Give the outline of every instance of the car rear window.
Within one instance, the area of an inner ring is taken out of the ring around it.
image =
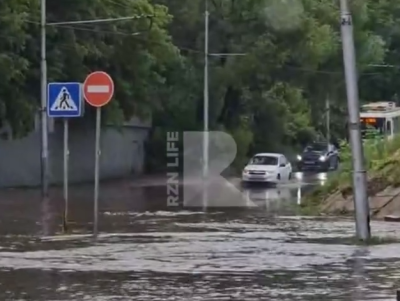
[[[252,158],[250,163],[253,165],[278,165],[278,158],[274,156],[256,156]]]

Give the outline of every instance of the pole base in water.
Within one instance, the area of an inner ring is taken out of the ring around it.
[[[67,217],[65,211],[63,215],[62,226],[62,233],[64,233],[64,234],[68,232],[69,231],[69,227]]]

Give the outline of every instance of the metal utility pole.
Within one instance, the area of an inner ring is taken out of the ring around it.
[[[209,21],[208,0],[205,0],[205,13],[204,11],[205,19],[205,31],[204,54],[204,85],[203,116],[203,132],[204,130],[203,139],[203,201],[203,207],[207,207],[208,197],[208,188],[209,166],[209,57],[212,56],[217,57],[240,56],[245,56],[247,53],[209,53]]]
[[[203,122],[203,159],[203,203],[202,201],[203,207],[207,207],[208,197],[208,185],[209,163],[209,86],[208,72],[209,38],[209,22],[208,1],[206,0],[205,7],[205,35],[204,58],[204,85]]]
[[[64,156],[63,181],[63,186],[64,206],[65,206],[63,223],[64,231],[68,231],[69,209],[69,122],[68,118],[64,118],[64,137],[63,148],[64,148],[63,152]]]
[[[347,0],[340,0],[341,18],[341,29],[343,53],[347,96],[349,116],[349,132],[351,144],[353,167],[353,185],[356,221],[356,234],[358,239],[363,240],[369,239],[371,235],[370,228],[370,221],[369,202],[367,192],[366,170],[364,168],[364,155],[360,129],[359,97],[358,92],[358,80],[357,76],[355,52],[353,33],[353,23]]]
[[[327,144],[329,145],[331,143],[330,126],[330,101],[329,96],[327,96],[326,101],[326,134]]]
[[[47,103],[47,73],[46,50],[46,0],[41,0],[41,111],[40,109],[41,115],[41,176],[42,198],[47,199],[49,195],[49,162],[48,158],[49,154],[48,145],[48,130]]]

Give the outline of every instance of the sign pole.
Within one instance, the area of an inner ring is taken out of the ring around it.
[[[64,157],[64,163],[63,188],[64,202],[65,206],[64,213],[64,231],[68,230],[67,229],[68,222],[69,200],[69,177],[68,179],[69,173],[69,125],[68,118],[64,118],[64,141],[63,145],[64,149],[63,151]]]
[[[96,118],[95,141],[95,160],[94,183],[94,206],[93,235],[96,239],[98,235],[99,201],[100,160],[101,152],[100,146],[101,132],[101,108],[110,102],[114,94],[114,83],[110,75],[102,71],[95,71],[87,76],[83,85],[83,93],[85,99],[88,104],[96,109]]]
[[[78,118],[83,116],[83,107],[84,103],[82,98],[82,84],[79,82],[50,82],[47,87],[47,102],[46,106],[47,110],[47,116],[50,118],[63,118],[63,194],[64,208],[62,218],[62,231],[67,233],[68,229],[69,209],[69,131],[69,118]]]
[[[94,225],[93,233],[94,237],[97,237],[98,233],[98,220],[99,208],[98,204],[99,200],[99,167],[101,151],[100,147],[101,123],[101,107],[97,107],[99,108],[96,108],[96,117],[95,150],[95,168],[94,181],[95,179],[94,188],[94,222],[93,227]]]

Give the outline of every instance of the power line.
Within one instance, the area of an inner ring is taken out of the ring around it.
[[[88,31],[100,33],[113,34],[126,36],[132,37],[139,40],[156,44],[164,44],[159,42],[140,37],[140,36],[118,31],[107,31],[89,28],[84,26],[85,25],[79,26],[57,25],[57,27],[68,28],[68,29],[84,31]],[[282,66],[282,68],[290,69],[300,71],[311,73],[332,75],[335,74],[343,74],[343,71],[337,71],[319,70],[299,67],[287,66]],[[200,54],[204,55],[204,51],[196,50],[196,49],[179,46],[175,45],[178,49]],[[364,72],[359,75],[373,75],[382,74],[382,72]],[[246,54],[240,54],[241,56]]]
[[[91,32],[101,34],[109,35],[122,36],[128,38],[133,38],[147,43],[159,45],[164,45],[164,42],[156,41],[142,36],[146,36],[146,32],[140,32],[130,33],[122,31],[115,30],[114,31],[96,28],[88,24],[64,24],[64,22],[54,23],[48,25],[52,27],[61,28],[80,31],[85,32]],[[331,75],[338,75],[343,74],[343,71],[338,71],[324,70],[301,67],[297,67],[285,65],[280,68],[309,73]],[[173,45],[178,49],[186,52],[204,55],[204,51],[174,44],[172,40]],[[361,72],[360,75],[378,75],[384,73],[384,69],[380,72]],[[383,69],[388,68],[396,68],[396,66],[388,65],[371,65],[370,63],[369,67],[383,67]],[[74,46],[66,44],[57,44],[57,48],[58,47],[73,49],[77,49]],[[18,39],[16,36],[15,38],[5,35],[0,35],[0,38],[9,39]],[[25,20],[25,22],[37,25],[40,25],[40,23],[35,21],[29,20]],[[120,3],[116,3],[114,0],[115,4],[123,6],[124,5]]]
[[[149,42],[153,44],[164,45],[163,42],[156,41],[146,38],[140,36],[148,34],[143,30],[139,35],[138,32],[133,33],[129,33],[115,30],[111,31],[106,31],[108,30],[94,28],[87,24],[81,24],[77,25],[71,24],[72,25],[56,24],[53,23],[52,27],[69,29],[74,30],[90,32],[102,34],[118,35],[122,36],[129,37],[145,42]],[[203,52],[199,50],[187,47],[172,44],[176,47],[181,50],[194,53],[203,54]],[[39,23],[35,21],[30,20],[26,20],[26,22],[37,25],[39,25]]]
[[[302,71],[304,72],[320,74],[331,75],[342,75],[343,73],[343,71],[334,71],[320,70],[298,67],[284,65],[284,66],[281,67],[285,69],[290,69],[298,71]],[[375,75],[382,74],[382,72],[361,72],[360,75]]]
[[[122,8],[127,9],[129,8],[130,10],[132,7],[133,6],[129,6],[125,4],[121,3],[118,2],[113,0],[109,0],[111,3]]]
[[[119,21],[135,20],[136,19],[148,18],[155,17],[152,15],[139,15],[135,16],[128,17],[112,18],[101,19],[87,20],[73,21],[53,22],[49,22],[45,25],[50,26],[64,25],[83,24],[92,24],[107,23]]]

